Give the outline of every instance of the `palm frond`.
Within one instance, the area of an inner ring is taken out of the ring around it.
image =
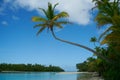
[[[54,25],[59,28],[63,28],[63,26],[61,25],[66,24],[71,24],[71,22],[65,21],[58,21],[60,22],[56,21],[58,22],[53,22]]]
[[[96,37],[92,37],[90,40],[90,42],[97,42],[97,38]]]
[[[98,39],[99,42],[103,36],[104,37],[107,33],[109,33],[111,31],[111,27],[110,26],[107,30],[102,33]]]
[[[111,24],[112,22],[111,17],[106,16],[100,13],[96,16],[95,21],[97,21],[97,23],[98,27],[99,27],[103,26],[107,24]]]
[[[46,27],[41,27],[37,33],[36,35],[38,36]]]
[[[53,12],[55,8],[59,3],[56,3],[53,8]]]
[[[54,25],[59,28],[63,28],[63,26],[59,23],[54,22]]]
[[[48,21],[44,18],[36,16],[34,16],[33,18],[32,16],[32,21],[35,22],[44,22]]]
[[[46,27],[48,25],[46,24],[38,24],[34,26],[34,28],[39,27]]]
[[[54,21],[58,19],[61,18],[69,17],[69,14],[66,12],[62,12],[58,14],[54,16],[55,17],[51,20]]]
[[[112,17],[112,21],[114,25],[120,26],[120,15],[115,15]]]
[[[120,33],[118,32],[111,32],[111,33],[105,36],[105,37],[101,42],[101,44],[105,44],[109,42],[118,42],[119,44],[120,38]]]
[[[57,23],[64,24],[72,24],[72,22],[66,21],[57,21]]]
[[[51,20],[53,18],[54,14],[53,7],[52,9],[52,5],[49,1],[48,4],[48,11],[47,9],[48,19]]]
[[[105,37],[104,41],[103,39],[100,44],[102,45],[108,43],[108,41]]]
[[[47,18],[49,17],[48,14],[46,10],[42,8],[38,8],[41,10],[42,10]]]

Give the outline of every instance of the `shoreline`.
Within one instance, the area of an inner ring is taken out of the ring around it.
[[[62,72],[57,72],[56,70],[56,73],[63,74],[73,74],[86,73],[92,73],[90,74],[95,73],[97,72],[68,72],[70,71]],[[12,73],[17,72],[42,72],[40,71],[0,71],[1,74],[2,72],[5,73],[14,72]],[[43,72],[44,72],[44,71],[43,70]],[[46,71],[45,70],[45,72],[46,72]],[[49,71],[48,70],[48,72],[49,72]]]
[[[85,80],[105,80],[103,78],[99,76],[97,72],[60,72],[57,74],[90,74],[92,76],[88,79],[89,78],[85,78]],[[82,80],[84,79],[79,79]]]
[[[104,80],[102,77],[98,76],[97,72],[54,72],[57,74],[63,75],[61,74],[65,75],[70,74],[90,74],[91,76],[89,80]],[[44,72],[40,72],[28,71],[1,71],[0,73],[33,73],[31,72],[36,73],[42,73]],[[46,71],[46,73],[47,73],[47,72]],[[52,72],[51,71],[51,73],[52,73]],[[87,79],[86,78],[86,80],[87,80]]]
[[[80,74],[85,73],[94,73],[92,72],[58,72],[58,74],[79,74],[82,73]]]

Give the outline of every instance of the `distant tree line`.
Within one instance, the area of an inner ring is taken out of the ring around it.
[[[46,66],[39,64],[11,64],[1,63],[0,66],[0,71],[29,71],[42,72],[60,72],[65,71],[63,69],[57,66],[51,66],[53,65]]]

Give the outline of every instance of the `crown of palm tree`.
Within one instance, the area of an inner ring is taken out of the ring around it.
[[[57,14],[55,12],[55,8],[58,4],[58,3],[53,6],[52,5],[52,4],[48,2],[48,9],[46,10],[42,8],[38,8],[44,12],[46,18],[44,18],[41,16],[36,16],[32,17],[32,21],[35,22],[39,22],[39,24],[35,25],[34,28],[39,27],[40,27],[39,32],[38,30],[37,35],[41,33],[43,30],[47,28],[51,30],[52,32],[54,27],[63,28],[62,24],[66,24],[70,23],[70,22],[66,20],[65,22],[65,20],[61,20],[61,18],[64,18],[69,17],[68,13],[66,12],[61,12]]]
[[[89,40],[92,42],[97,42],[97,41],[96,37],[93,37]]]

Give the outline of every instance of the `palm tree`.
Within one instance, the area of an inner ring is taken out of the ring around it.
[[[62,24],[66,24],[71,23],[69,21],[61,20],[61,18],[64,18],[69,17],[68,13],[66,12],[61,12],[57,14],[55,12],[55,8],[58,4],[58,3],[53,6],[52,5],[51,3],[48,3],[48,9],[46,10],[42,8],[38,8],[44,12],[46,18],[44,18],[40,16],[34,16],[32,19],[33,22],[41,22],[33,27],[35,28],[38,27],[40,27],[39,32],[38,30],[37,35],[41,33],[41,32],[47,28],[47,29],[51,31],[52,34],[55,39],[60,41],[66,43],[76,46],[83,48],[89,51],[90,51],[106,61],[110,63],[111,61],[99,53],[92,49],[83,45],[76,43],[64,40],[57,37],[54,32],[54,27],[62,28],[63,27]]]
[[[95,19],[95,20],[97,23],[99,28],[104,27],[106,26],[104,25],[110,25],[108,29],[103,32],[99,38],[100,41],[103,37],[103,41],[102,39],[101,44],[104,44],[109,43],[107,44],[111,43],[115,43],[119,44],[118,43],[120,44],[119,40],[120,42],[120,21],[119,23],[120,19],[120,11],[119,0],[115,0],[112,2],[109,1],[111,0],[93,0],[93,2],[95,2],[97,6],[95,7],[97,7],[99,11]]]
[[[90,42],[93,42],[94,44],[94,46],[96,46],[95,42],[97,42],[97,38],[96,37],[92,37],[90,40]]]
[[[95,20],[98,24],[99,28],[104,27],[106,26],[104,25],[109,25],[109,28],[102,33],[98,40],[100,41],[101,39],[101,44],[106,44],[115,51],[114,54],[115,55],[119,58],[120,56],[120,21],[119,23],[120,19],[120,7],[119,3],[120,5],[120,0],[115,0],[112,2],[111,2],[108,0],[101,0],[97,1],[99,0],[94,0],[97,6],[95,7],[97,7],[99,11],[97,16],[96,16]]]

